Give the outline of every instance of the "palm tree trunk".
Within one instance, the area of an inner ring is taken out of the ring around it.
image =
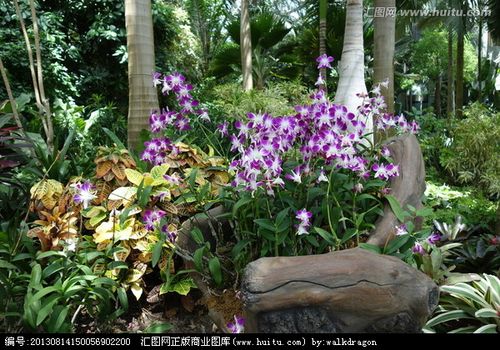
[[[463,18],[459,18],[459,23],[457,37],[457,49],[456,78],[456,117],[460,119],[463,115],[464,93],[464,43],[465,21],[465,17],[461,17]],[[464,5],[461,10],[465,12]]]
[[[347,0],[346,19],[343,49],[340,63],[339,64],[339,80],[334,103],[344,105],[350,110],[355,112],[364,99],[356,94],[367,94],[364,76],[364,54],[363,31],[363,0]],[[368,132],[373,131],[373,122],[370,117],[370,120],[365,120]]]
[[[319,15],[319,56],[326,54],[326,30],[327,8],[327,0],[320,0]],[[320,75],[322,79],[325,83],[320,85],[319,88],[327,92],[326,75],[326,68],[320,68]]]
[[[435,114],[438,116],[442,115],[441,114],[441,75],[439,75],[436,80],[435,85],[435,102],[434,100],[435,106]]]
[[[454,87],[453,64],[453,39],[452,30],[448,28],[448,56],[447,79],[447,116],[450,121],[454,111]]]
[[[483,28],[483,24],[481,15],[479,15],[479,21],[478,48],[478,73],[477,77],[478,83],[478,101],[481,102],[482,98],[482,94],[481,73],[481,69],[482,49],[482,42]]]
[[[241,8],[240,31],[241,61],[242,65],[243,83],[243,89],[246,91],[253,89],[252,64],[252,45],[251,40],[250,21],[248,4],[248,0],[241,0]]]
[[[151,0],[125,0],[125,19],[127,35],[128,67],[129,95],[128,126],[128,144],[129,148],[136,148],[139,142],[139,135],[142,129],[148,129],[148,122],[151,111],[159,109],[157,92],[152,83],[152,74],[155,68],[154,51],[154,42],[151,4]]]
[[[396,19],[395,15],[392,17],[374,17],[374,83],[380,83],[387,79],[389,83],[387,89],[382,87],[382,94],[387,105],[387,111],[390,113],[394,113],[394,62],[395,40],[395,31]],[[396,8],[396,0],[375,0],[373,7]]]

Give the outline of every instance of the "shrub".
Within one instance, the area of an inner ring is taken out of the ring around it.
[[[467,118],[457,122],[455,127],[452,132],[452,141],[450,147],[446,149],[441,156],[441,162],[450,175],[456,178],[457,182],[474,186],[483,191],[492,198],[500,199],[500,157],[497,156],[500,152],[500,113],[491,111],[480,103],[476,103],[464,109],[464,114]]]

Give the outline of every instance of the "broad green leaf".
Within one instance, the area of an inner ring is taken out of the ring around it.
[[[179,281],[174,283],[170,283],[169,289],[170,291],[175,292],[181,295],[187,295],[191,289],[191,288],[195,288],[196,286],[191,278],[184,278]]]
[[[497,311],[491,308],[483,308],[475,312],[475,317],[482,318],[499,318],[498,314],[497,316]]]
[[[196,243],[200,245],[204,243],[204,239],[203,234],[199,228],[198,227],[194,227],[191,231],[190,234],[193,239]]]
[[[259,226],[263,228],[272,232],[276,232],[276,228],[273,223],[270,219],[254,219],[254,222]]]
[[[472,287],[464,283],[459,283],[452,286],[441,286],[440,289],[445,292],[455,296],[464,298],[466,300],[471,300],[476,302],[480,305],[484,307],[489,307],[485,300],[478,296],[476,290]]]
[[[126,310],[128,309],[128,298],[126,292],[126,290],[122,287],[121,287],[117,289],[117,292],[118,298],[122,307]]]
[[[117,201],[118,200],[131,201],[134,196],[135,196],[137,192],[137,188],[135,187],[120,187],[116,189],[109,195],[108,199]]]
[[[209,269],[214,280],[217,286],[222,284],[222,275],[220,263],[218,257],[214,257],[209,260]]]
[[[163,165],[154,166],[151,170],[150,174],[154,179],[163,178],[163,177],[167,172],[169,170],[169,166],[167,164],[163,164]]]
[[[160,322],[162,323],[156,323],[152,324],[143,330],[143,333],[165,333],[174,327],[173,326],[173,325],[169,323],[165,322]]]
[[[386,195],[385,197],[388,201],[393,212],[398,220],[402,223],[404,222],[405,217],[404,212],[399,202],[394,196],[390,195]]]
[[[326,241],[331,245],[335,245],[336,243],[333,239],[337,240],[337,237],[333,234],[323,229],[318,227],[314,227],[314,230]]]
[[[43,302],[43,306],[39,311],[37,315],[36,322],[36,326],[39,326],[50,314],[53,310],[55,304],[59,301],[60,297],[59,295],[53,295],[48,298]]]
[[[18,267],[6,261],[2,260],[0,260],[0,268],[16,270],[18,270]]]
[[[379,246],[367,243],[360,243],[358,246],[363,249],[379,254],[383,253],[382,252],[382,250]]]
[[[89,222],[91,226],[95,226],[97,225],[103,220],[107,217],[107,213],[106,212],[102,212],[90,218]]]
[[[144,177],[139,171],[132,169],[127,168],[126,170],[125,168],[125,173],[128,181],[137,186],[140,186],[144,178]]]
[[[489,324],[478,328],[478,329],[473,332],[474,333],[492,333],[496,334],[497,332],[497,325],[495,324]]]
[[[426,217],[432,215],[433,211],[433,209],[429,207],[425,207],[425,208],[420,209],[416,211],[416,216],[422,217]]]
[[[152,259],[151,261],[152,267],[155,267],[157,264],[161,256],[163,243],[164,243],[163,240],[160,240],[156,243],[155,244],[152,253]]]
[[[319,247],[319,244],[315,237],[310,235],[305,235],[305,240],[306,240],[312,245],[315,247]]]
[[[69,311],[69,306],[57,305],[54,309],[52,313],[51,318],[49,322],[49,327],[51,332],[54,333],[60,332],[62,326],[66,319],[66,317]]]
[[[66,256],[63,252],[59,251],[55,251],[51,250],[51,251],[42,252],[36,255],[37,260],[39,260],[44,259],[53,256],[57,256],[61,257],[66,258]]]
[[[30,303],[34,303],[38,301],[46,295],[54,292],[58,292],[59,294],[59,290],[57,287],[53,286],[49,286],[42,289],[36,293],[34,294],[32,298],[30,298]]]
[[[240,208],[246,205],[254,200],[253,198],[249,197],[241,197],[234,205],[232,211],[233,217],[236,217]]]
[[[198,248],[195,252],[193,258],[197,271],[202,272],[203,270],[203,257],[205,253],[205,246]]]
[[[439,324],[450,321],[450,320],[467,319],[473,319],[470,315],[465,312],[461,310],[452,310],[454,311],[449,311],[439,315],[431,319],[427,322],[426,327],[432,327]]]
[[[107,265],[108,269],[112,270],[113,269],[128,269],[129,267],[127,263],[120,261],[115,261],[111,262]]]

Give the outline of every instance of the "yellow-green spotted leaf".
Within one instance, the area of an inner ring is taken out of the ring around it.
[[[128,180],[128,181],[137,186],[139,186],[143,180],[144,176],[138,171],[133,169],[125,169],[125,173]]]

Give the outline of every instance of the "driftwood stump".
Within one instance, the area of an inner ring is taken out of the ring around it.
[[[390,183],[391,193],[399,202],[403,208],[407,205],[411,205],[418,209],[422,207],[421,199],[425,190],[425,166],[419,143],[414,135],[409,134],[401,136],[387,140],[387,146],[395,163],[399,165],[399,176],[392,178]],[[384,213],[375,224],[375,228],[370,235],[368,243],[380,246],[383,246],[395,236],[395,227],[400,223],[387,203],[384,209]]]
[[[248,265],[242,283],[245,309],[247,313],[247,330],[253,332],[419,332],[438,302],[438,288],[430,278],[396,258],[372,253],[363,249],[355,248],[321,255],[290,257],[262,258]],[[417,208],[421,207],[421,198],[425,189],[425,173],[423,159],[418,142],[413,134],[390,139],[387,143],[394,162],[399,165],[400,176],[391,180],[391,193],[403,207],[409,204]],[[395,236],[395,226],[400,224],[387,203],[383,215],[376,223],[376,227],[370,236],[368,243],[384,246]]]
[[[242,286],[247,319],[246,330],[252,332],[335,332],[420,332],[423,325],[438,303],[438,288],[427,276],[394,257],[376,254],[359,248],[355,248],[331,253],[313,256],[262,258],[249,264],[246,268]]]

